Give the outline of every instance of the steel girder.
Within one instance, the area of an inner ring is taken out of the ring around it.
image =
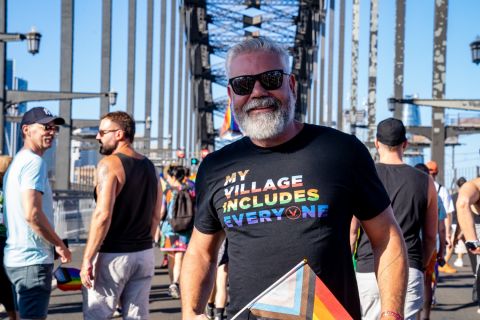
[[[295,115],[297,119],[303,120],[307,109],[307,98],[310,90],[314,72],[313,67],[317,57],[318,39],[320,24],[324,22],[324,9],[325,0],[310,1],[306,0],[270,0],[248,0],[240,2],[236,0],[184,0],[187,25],[187,35],[190,52],[189,58],[191,65],[193,81],[193,89],[195,107],[199,114],[198,128],[202,145],[213,145],[215,132],[213,128],[213,110],[223,111],[228,100],[222,97],[213,102],[212,97],[212,81],[226,87],[227,80],[224,70],[223,62],[210,65],[208,54],[213,54],[224,59],[228,50],[232,44],[242,41],[251,36],[247,32],[242,10],[254,7],[263,13],[260,25],[253,25],[254,30],[258,28],[262,34],[283,45],[293,55],[292,72],[297,77],[297,103]],[[295,29],[290,27],[296,25]]]
[[[214,107],[212,95],[210,60],[210,50],[208,42],[208,29],[207,16],[205,4],[200,1],[187,1],[184,2],[188,54],[188,63],[190,63],[192,81],[193,108],[197,116],[197,123],[198,141],[195,142],[200,144],[202,148],[207,148],[213,151],[215,134],[213,122],[213,111]]]

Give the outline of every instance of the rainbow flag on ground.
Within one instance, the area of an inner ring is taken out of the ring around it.
[[[287,273],[248,304],[238,313],[231,319],[234,320],[241,314],[248,309],[254,315],[263,319],[292,319],[331,320],[339,319],[346,320],[353,319],[335,297],[332,293],[316,275],[305,260],[304,260]]]
[[[60,290],[65,291],[72,291],[81,290],[82,286],[80,275],[80,270],[76,268],[62,267],[60,266],[55,270],[54,275],[57,281],[57,286]]]
[[[238,125],[233,117],[232,106],[230,98],[228,98],[227,106],[225,112],[224,120],[221,128],[220,129],[220,137],[225,138],[233,138],[238,135],[241,134]]]

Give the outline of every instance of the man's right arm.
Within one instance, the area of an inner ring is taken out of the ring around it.
[[[422,228],[422,235],[423,239],[422,243],[423,247],[423,263],[425,267],[429,263],[436,244],[436,238],[438,231],[438,197],[435,188],[433,179],[429,176],[428,192],[428,196],[427,209],[425,214],[423,223]]]
[[[197,319],[206,319],[203,313],[209,296],[213,286],[218,251],[225,236],[224,232],[220,231],[214,234],[206,234],[201,232],[194,228],[193,233],[183,260],[180,281],[182,296],[182,319],[186,320]]]
[[[467,182],[460,188],[457,203],[457,214],[458,222],[462,231],[464,232],[465,240],[470,241],[477,240],[477,234],[476,234],[473,216],[473,212],[470,206],[477,203],[480,199],[480,178]],[[480,247],[475,250],[469,250],[476,254],[480,254]]]
[[[42,195],[40,191],[29,189],[22,192],[22,205],[24,209],[26,221],[35,233],[36,233],[56,247],[54,248],[60,256],[62,263],[67,263],[71,261],[71,253],[62,240],[56,233],[54,229],[49,222],[45,214],[42,210]]]

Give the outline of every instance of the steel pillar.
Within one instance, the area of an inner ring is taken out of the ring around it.
[[[61,0],[61,44],[60,67],[60,91],[65,92],[72,92],[73,52],[74,0]],[[58,141],[56,153],[55,174],[55,189],[59,189],[64,190],[69,189],[70,175],[71,135],[72,113],[72,100],[62,100],[60,103],[60,116],[65,119],[66,125],[60,131],[58,135]]]
[[[169,142],[168,149],[172,149],[173,137],[174,117],[174,91],[173,89],[175,81],[175,56],[177,55],[176,50],[176,32],[177,28],[176,23],[176,16],[177,0],[171,0],[170,5],[170,17],[171,21],[170,28],[170,47],[169,45],[170,53],[170,61],[169,66],[170,72],[169,81],[170,85],[169,100],[169,118],[167,128],[168,128],[167,132],[172,138]]]
[[[447,25],[448,17],[448,0],[437,0],[435,3],[434,30],[433,66],[432,95],[432,99],[443,99],[445,94],[446,62]],[[432,109],[432,144],[431,154],[432,160],[437,162],[439,170],[437,177],[439,183],[444,184],[445,142],[445,131],[444,110],[436,107]]]
[[[5,124],[5,104],[6,92],[5,88],[6,70],[6,43],[0,40],[0,153],[4,155],[4,148],[5,134],[4,130]],[[0,0],[0,33],[6,33],[6,24],[7,0]]]
[[[327,84],[328,88],[327,103],[327,126],[332,126],[333,112],[333,79],[334,57],[334,52],[335,18],[335,0],[330,0],[329,13],[329,36],[328,45],[329,49],[328,64],[328,73]]]
[[[353,0],[352,9],[352,38],[351,61],[351,83],[350,106],[350,133],[354,135],[356,134],[356,113],[358,101],[358,71],[359,49],[360,8],[360,0]]]
[[[130,115],[134,116],[134,106],[135,84],[135,54],[136,32],[136,0],[129,0],[128,5],[128,45],[127,78],[127,111]]]
[[[164,146],[163,138],[164,136],[164,121],[165,99],[164,95],[165,93],[165,63],[166,41],[166,21],[167,17],[166,8],[166,4],[167,0],[161,0],[160,25],[160,46],[159,51],[160,55],[159,60],[159,89],[158,122],[158,139],[157,143],[158,149],[162,149]]]
[[[181,129],[182,123],[185,125],[181,111],[182,111],[182,93],[185,89],[185,86],[182,86],[182,82],[183,78],[182,75],[185,68],[184,51],[184,35],[185,29],[184,24],[185,24],[184,20],[183,6],[179,6],[179,26],[178,30],[179,34],[178,39],[178,61],[177,84],[177,104],[176,114],[177,118],[176,133],[176,145],[177,149],[186,147],[182,140],[182,131]]]
[[[367,142],[374,142],[374,136],[376,128],[376,93],[377,71],[377,60],[378,52],[377,54],[378,32],[378,0],[371,0],[370,13],[370,28],[369,51],[369,61],[368,84],[368,133]]]
[[[151,124],[152,95],[152,67],[153,45],[153,19],[154,7],[153,0],[147,0],[147,27],[146,50],[146,70],[145,93],[145,124],[144,137],[147,138],[144,143],[144,147],[146,150],[150,150]]]
[[[339,36],[338,69],[337,97],[337,129],[341,131],[343,130],[343,98],[344,76],[344,56],[345,34],[345,0],[339,0],[340,11],[339,24]]]
[[[101,92],[106,92],[110,91],[110,84],[111,62],[111,23],[112,0],[103,0],[102,5],[102,33],[101,74]],[[100,99],[100,115],[103,115],[109,112],[110,105],[108,97],[104,97]]]
[[[403,98],[404,67],[404,56],[405,34],[405,12],[406,0],[396,0],[396,20],[395,43],[394,80],[394,97],[399,98]],[[403,115],[403,111],[401,106],[397,106],[394,111],[394,117],[398,119],[402,119]]]

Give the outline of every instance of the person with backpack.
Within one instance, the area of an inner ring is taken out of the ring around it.
[[[168,264],[171,283],[169,287],[169,295],[176,300],[180,298],[179,282],[180,276],[180,272],[184,254],[187,248],[192,233],[195,209],[195,197],[194,188],[191,184],[187,182],[187,171],[185,167],[181,166],[171,166],[166,177],[167,185],[164,194],[164,203],[162,209],[162,219],[163,221],[161,229],[161,251],[168,253]]]

